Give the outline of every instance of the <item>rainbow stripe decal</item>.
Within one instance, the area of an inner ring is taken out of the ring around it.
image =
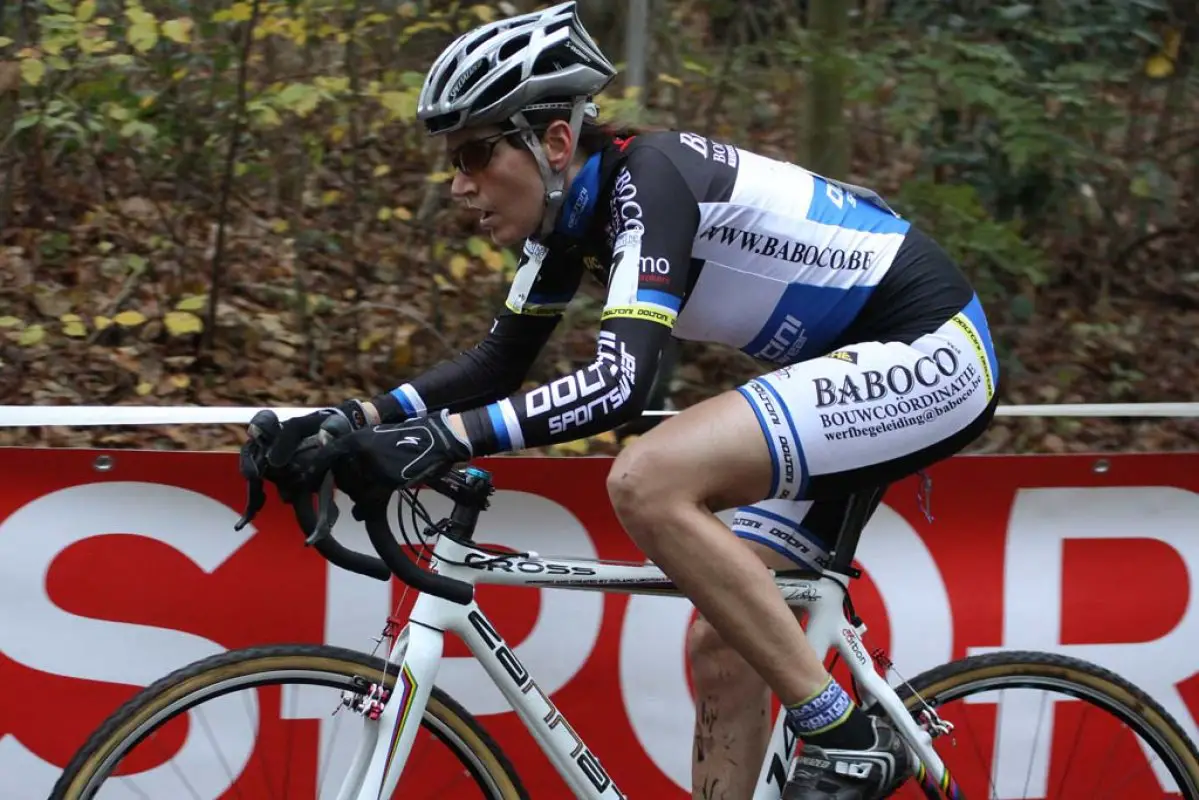
[[[945,797],[949,800],[965,800],[960,788],[946,768],[939,783],[930,775],[922,762],[917,763],[916,777],[926,797],[930,800],[940,800]]]
[[[399,737],[406,726],[414,697],[416,688],[416,682],[407,664],[402,667],[399,677],[400,701],[402,705],[398,720],[393,732],[391,741],[389,745],[389,757],[385,768],[384,776],[391,770],[395,756]],[[378,800],[382,800],[382,786]],[[393,700],[395,699],[393,691]]]

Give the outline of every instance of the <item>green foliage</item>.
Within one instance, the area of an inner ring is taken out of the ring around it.
[[[857,98],[876,95],[884,80],[894,87],[894,94],[884,113],[889,128],[902,132],[905,142],[921,147],[924,170],[973,185],[989,209],[1000,219],[1037,219],[1048,208],[1073,193],[1083,176],[1106,159],[1102,149],[1094,147],[1095,135],[1125,122],[1110,105],[1093,102],[1107,81],[1127,80],[1127,70],[1119,75],[1097,63],[1084,62],[1055,65],[1039,72],[1029,67],[1034,58],[1022,59],[1005,43],[964,41],[958,33],[934,32],[915,42],[897,38],[884,43],[859,62]]]
[[[472,237],[471,220],[448,209],[448,171],[441,148],[415,121],[415,103],[425,70],[450,37],[502,12],[497,4],[357,0],[258,0],[195,5],[174,0],[39,0],[3,18],[4,78],[20,88],[7,94],[0,139],[14,169],[0,201],[7,240],[49,274],[106,246],[98,271],[125,280],[169,280],[157,298],[206,292],[218,220],[225,220],[232,280],[258,267],[266,272],[245,282],[283,284],[298,313],[296,328],[308,336],[314,307],[294,298],[320,295],[326,304],[358,302],[381,286],[400,287],[394,307],[411,300],[440,332],[457,316],[491,314],[515,265],[515,254]],[[1193,238],[1176,247],[1162,230],[1194,228],[1198,146],[1197,70],[1188,71],[1182,21],[1160,0],[1058,0],[1051,4],[957,0],[914,0],[902,3],[852,3],[847,44],[835,56],[846,69],[845,117],[853,151],[846,178],[875,188],[962,261],[988,303],[1021,323],[1036,314],[1042,293],[1070,279],[1098,296],[1107,290],[1109,271],[1135,273],[1196,250]],[[736,4],[726,0],[680,0],[654,16],[645,92],[634,94],[618,79],[598,98],[604,119],[693,129],[772,155],[798,159],[815,58],[829,58],[786,4]],[[52,315],[27,340],[70,339],[113,311],[77,308],[83,322]],[[176,331],[193,331],[192,311],[212,331],[201,309],[176,309],[168,324]],[[353,337],[355,352],[370,353],[382,340],[383,327]],[[625,59],[618,42],[599,41],[618,64]],[[604,6],[614,32],[622,29],[620,8]],[[357,327],[367,315],[345,311],[339,324]],[[399,344],[390,364],[421,356]],[[305,360],[319,373],[325,355],[313,349]],[[232,151],[227,210],[219,207]],[[136,276],[126,256],[143,259]],[[146,319],[165,321],[166,305]]]
[[[941,184],[926,180],[914,180],[904,184],[894,203],[897,210],[935,238],[966,270],[982,295],[989,298],[998,298],[1004,294],[1003,287],[1012,282],[1039,285],[1045,283],[1050,274],[1050,266],[1044,253],[1025,239],[1017,221],[998,221],[989,213],[976,189],[965,183]]]
[[[973,271],[985,295],[1009,296],[1023,287],[1057,278],[1065,247],[1087,248],[1089,263],[1100,269],[1108,254],[1160,224],[1177,224],[1187,192],[1171,163],[1182,155],[1175,147],[1157,148],[1150,137],[1167,135],[1171,118],[1192,116],[1199,107],[1174,104],[1145,78],[1171,74],[1158,63],[1163,57],[1177,58],[1177,26],[1159,2],[1064,0],[1050,5],[1021,3],[984,4],[967,14],[966,3],[928,2],[903,3],[893,16],[856,29],[852,98],[897,139],[906,158],[916,153],[915,168],[899,187],[899,202]],[[1181,76],[1192,88],[1177,95],[1194,98],[1195,74]],[[1171,57],[1167,40],[1176,43]]]

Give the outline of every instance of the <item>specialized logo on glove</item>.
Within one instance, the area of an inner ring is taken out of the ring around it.
[[[357,500],[361,497],[419,482],[459,461],[470,458],[470,448],[457,437],[447,423],[448,412],[443,411],[439,415],[363,428],[335,439],[318,451],[313,470],[319,473],[332,468],[338,487]]]
[[[425,458],[439,442],[426,423],[421,421],[394,424],[384,424],[375,426],[372,430],[377,434],[391,440],[391,450],[402,449],[403,453],[386,459],[390,468],[389,472],[406,481],[414,478],[429,468]]]

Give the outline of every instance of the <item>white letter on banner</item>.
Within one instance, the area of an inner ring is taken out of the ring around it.
[[[1118,673],[1154,698],[1178,721],[1193,740],[1199,739],[1199,730],[1176,686],[1196,673],[1195,653],[1199,647],[1199,615],[1195,611],[1193,583],[1183,618],[1172,631],[1152,642],[1061,645],[1063,547],[1067,540],[1152,538],[1175,549],[1191,576],[1199,575],[1199,540],[1194,525],[1199,516],[1199,494],[1172,487],[1115,487],[1111,488],[1043,488],[1019,490],[1010,518],[1004,566],[1004,623],[1002,648],[972,647],[969,654],[988,653],[1003,649],[1042,650],[1087,660]],[[1049,766],[1047,749],[1039,746],[1034,757],[1026,732],[1038,729],[1041,743],[1052,737],[1053,702],[1042,707],[1043,697],[1029,691],[1026,698],[1015,692],[1002,694],[1001,727],[996,733],[996,763],[1018,763],[1021,769],[996,777],[999,797],[1041,797],[1046,793]],[[1113,577],[1119,580],[1099,590],[1126,592],[1128,602],[1144,602],[1144,594],[1152,592],[1153,575],[1138,575],[1127,581],[1119,574],[1120,564],[1113,564]],[[1150,759],[1164,791],[1174,785],[1159,758]],[[989,695],[979,702],[996,702]]]
[[[20,613],[0,613],[0,652],[31,669],[78,679],[143,687],[187,663],[224,651],[219,644],[191,633],[139,624],[93,619],[73,614],[55,606],[45,591],[44,580],[55,557],[73,544],[95,536],[128,533],[156,540],[180,552],[207,573],[215,571],[254,534],[254,527],[232,530],[239,514],[208,496],[174,486],[135,482],[101,482],[62,489],[32,501],[0,523],[0,608],[20,609]],[[204,705],[205,724],[221,736],[224,765],[217,763],[200,725],[190,723],[186,741],[171,761],[132,776],[139,790],[154,798],[191,796],[177,774],[189,776],[192,790],[207,798],[217,798],[231,787],[227,775],[240,773],[252,753],[257,731],[247,723],[258,718],[256,708],[246,709],[244,697],[229,695]],[[6,800],[37,800],[48,795],[61,770],[31,752],[11,734],[0,738],[0,775],[5,776]],[[122,784],[130,779],[119,777],[111,780]],[[255,695],[244,693],[256,705]]]
[[[620,684],[627,715],[638,742],[660,771],[684,791],[691,791],[691,744],[695,713],[686,675],[685,637],[692,610],[691,602],[678,598],[645,595],[630,597],[621,633],[620,656]],[[952,656],[953,625],[948,594],[942,577],[924,541],[904,518],[881,503],[862,536],[856,556],[882,596],[891,633],[890,658],[907,677],[945,662]],[[732,512],[723,512],[718,516],[728,525]],[[865,619],[868,630],[872,620]]]

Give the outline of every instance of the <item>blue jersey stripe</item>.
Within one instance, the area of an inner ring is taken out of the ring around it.
[[[750,506],[739,508],[739,511],[760,516],[787,527],[823,549],[827,546],[818,538],[813,535],[799,524],[780,515],[767,510]]]
[[[874,286],[856,286],[847,289],[796,284],[789,284],[762,329],[742,350],[753,357],[773,363],[790,364],[823,354],[856,318],[874,290]]]
[[[488,414],[494,430],[499,445],[502,451],[507,451],[511,449],[511,441],[505,421],[502,412],[497,403],[491,403],[487,407]]]
[[[402,387],[397,387],[389,392],[399,403],[408,418],[416,415],[415,409],[406,394],[403,392]]]
[[[807,218],[811,221],[857,231],[873,233],[893,233],[906,234],[911,224],[872,204],[866,200],[847,192],[813,175],[813,194]]]
[[[666,307],[678,313],[681,306],[681,298],[663,291],[651,289],[637,289],[637,301],[652,303]]]
[[[741,386],[736,389],[747,399],[757,418],[766,439],[767,448],[771,458],[771,483],[770,496],[776,495],[778,491],[781,472],[773,444],[773,436],[772,431],[765,419],[754,397],[745,387]]]
[[[798,461],[798,467],[800,474],[797,489],[797,495],[794,499],[805,499],[809,475],[803,444],[789,409],[778,390],[765,376],[764,376],[757,381],[766,388],[774,397],[776,402],[788,424],[793,439]]]

